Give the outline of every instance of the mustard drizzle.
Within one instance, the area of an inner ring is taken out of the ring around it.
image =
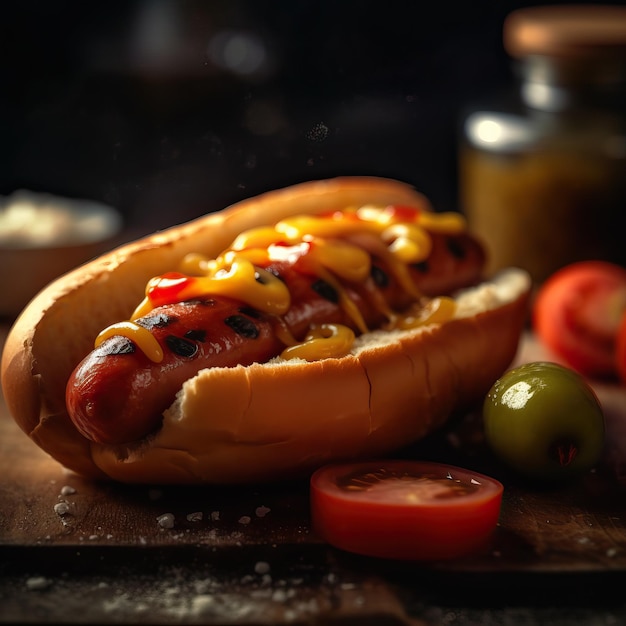
[[[389,310],[384,297],[376,298],[388,321],[387,328],[413,328],[424,324],[444,322],[454,316],[455,304],[451,298],[434,298],[424,306],[421,296],[410,276],[409,265],[428,259],[432,246],[430,232],[459,233],[465,229],[465,219],[458,213],[438,213],[415,210],[407,220],[408,209],[394,211],[393,207],[364,206],[335,212],[329,215],[299,215],[285,219],[272,226],[252,228],[239,235],[228,249],[212,260],[197,253],[186,255],[181,264],[180,287],[171,301],[154,303],[154,294],[163,295],[167,286],[177,281],[165,275],[153,278],[146,286],[146,296],[127,321],[115,324],[103,330],[96,339],[96,346],[110,336],[121,335],[130,338],[154,363],[163,360],[163,351],[150,331],[134,322],[159,305],[219,295],[231,297],[278,319],[277,331],[282,342],[287,346],[281,356],[286,359],[297,358],[312,360],[343,356],[348,353],[355,338],[354,332],[344,325],[326,324],[313,327],[302,342],[294,338],[281,318],[289,309],[292,297],[283,281],[261,267],[270,262],[289,258],[299,261],[307,271],[330,284],[339,295],[339,302],[360,332],[365,333],[368,329],[360,312],[343,287],[341,281],[364,282],[370,279],[371,253],[380,257],[398,282],[417,303],[411,311],[399,314]]]

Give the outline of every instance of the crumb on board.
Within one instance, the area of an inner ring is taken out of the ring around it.
[[[171,513],[165,513],[156,517],[158,526],[163,529],[170,529],[174,528],[175,524],[175,516]]]
[[[31,591],[35,591],[44,590],[50,587],[52,583],[51,580],[43,576],[32,576],[26,579],[26,586],[27,590]]]

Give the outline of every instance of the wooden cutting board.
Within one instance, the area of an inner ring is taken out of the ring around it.
[[[307,485],[301,482],[269,487],[224,488],[127,486],[87,481],[66,471],[29,441],[9,416],[3,401],[0,405],[0,620],[7,623],[77,621],[81,623],[235,623],[239,624],[322,623],[425,623],[412,621],[436,595],[436,611],[476,600],[476,590],[486,586],[497,591],[498,602],[523,588],[534,587],[537,593],[566,588],[564,598],[579,600],[607,576],[626,575],[626,498],[615,465],[626,445],[626,388],[596,386],[607,415],[608,437],[607,464],[576,483],[563,488],[532,488],[506,473],[486,452],[472,415],[463,418],[400,455],[453,463],[495,476],[506,485],[499,527],[488,550],[463,560],[430,564],[390,563],[343,554],[323,544],[310,530]],[[547,357],[530,337],[524,338],[518,362]],[[454,600],[441,592],[455,582]]]

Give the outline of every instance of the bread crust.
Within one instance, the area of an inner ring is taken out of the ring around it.
[[[277,221],[291,214],[319,212],[364,204],[398,204],[430,210],[428,201],[411,187],[398,181],[368,177],[347,177],[304,183],[245,200],[224,210],[127,244],[62,276],[37,295],[17,319],[7,338],[1,362],[2,387],[8,408],[19,426],[44,450],[69,469],[89,477],[148,483],[225,483],[275,480],[307,471],[329,460],[389,452],[422,437],[442,424],[452,412],[477,401],[514,358],[526,314],[529,280],[505,304],[501,303],[485,312],[422,330],[389,345],[364,349],[359,355],[311,363],[267,365],[206,370],[186,384],[175,405],[166,414],[162,430],[132,450],[90,443],[75,429],[65,409],[65,387],[72,370],[93,347],[94,338],[102,328],[128,317],[143,295],[148,279],[171,270],[187,253],[201,250],[205,255],[217,255],[243,230]],[[206,408],[210,396],[220,399],[209,414]]]

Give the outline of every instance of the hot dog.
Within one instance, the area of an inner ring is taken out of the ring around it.
[[[9,408],[20,426],[50,455],[79,473],[131,482],[197,482],[220,483],[275,480],[310,470],[326,461],[388,452],[419,439],[441,425],[454,412],[477,402],[513,358],[525,319],[530,282],[526,274],[514,269],[493,283],[481,284],[485,252],[467,231],[459,214],[436,214],[423,196],[400,182],[368,178],[345,178],[304,184],[270,193],[123,247],[56,280],[28,306],[11,330],[2,359],[2,383]]]
[[[338,291],[330,284],[317,276],[298,271],[298,250],[287,259],[275,260],[263,266],[265,281],[281,279],[291,295],[291,305],[280,319],[234,300],[217,296],[160,306],[136,321],[143,328],[148,328],[156,338],[164,356],[159,362],[152,362],[129,338],[114,335],[88,355],[70,377],[66,396],[69,413],[78,430],[92,441],[111,444],[128,443],[149,435],[160,425],[162,413],[173,403],[176,392],[202,368],[230,367],[268,361],[282,352],[287,344],[302,339],[312,325],[339,324],[357,332],[370,328],[376,328],[386,321],[384,310],[404,311],[415,296],[405,291],[381,258],[372,263],[368,280],[350,286],[349,299],[356,304],[360,319],[352,319],[341,303]],[[439,272],[429,271],[428,263],[409,267],[410,281],[421,296],[438,296],[475,283],[480,276],[484,257],[482,247],[466,233],[433,233],[430,238],[433,248],[429,257]],[[282,339],[280,330],[288,332],[292,341]],[[385,306],[375,306],[383,298]]]

